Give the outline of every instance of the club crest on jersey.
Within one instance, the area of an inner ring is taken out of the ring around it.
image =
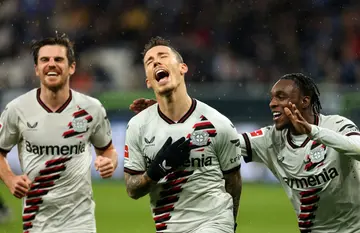
[[[315,168],[315,167],[319,167],[323,165],[326,158],[326,146],[315,141],[314,141],[312,145],[309,153],[305,158],[305,170],[308,171],[309,171]]]
[[[191,135],[191,143],[198,146],[206,146],[208,142],[209,137],[209,133],[208,133],[205,131],[194,131]]]
[[[74,120],[73,118],[72,125],[75,132],[85,132],[87,129],[87,125],[88,121],[86,119],[82,118],[75,118]]]
[[[65,131],[62,136],[65,138],[74,137],[74,136],[78,137],[82,137],[82,133],[83,134],[89,130],[89,123],[92,122],[93,118],[85,109],[79,109],[79,110],[75,112],[72,114],[73,118],[73,119],[68,125],[68,130]],[[95,129],[96,132],[99,129]]]

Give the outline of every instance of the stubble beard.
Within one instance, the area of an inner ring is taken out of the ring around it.
[[[66,84],[69,80],[69,77],[64,79],[62,77],[61,80],[58,84],[54,85],[49,85],[46,81],[44,82],[43,83],[44,86],[51,91],[51,92],[56,93],[60,90],[64,88]]]

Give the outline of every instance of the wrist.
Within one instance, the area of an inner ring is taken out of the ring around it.
[[[159,181],[154,179],[156,178],[151,178],[148,173],[148,171],[146,171],[143,175],[143,177],[146,183],[153,183],[154,182],[155,183]]]
[[[309,138],[313,139],[315,137],[319,130],[317,126],[315,125],[311,125],[310,123],[310,129],[308,135]]]

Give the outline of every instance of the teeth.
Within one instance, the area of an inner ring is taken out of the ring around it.
[[[165,70],[161,69],[160,69],[156,71],[156,75],[157,75],[162,72],[167,72]]]
[[[48,72],[47,75],[55,75],[56,77],[57,73],[55,72]]]
[[[282,114],[279,112],[273,112],[273,116],[276,117],[280,116]]]

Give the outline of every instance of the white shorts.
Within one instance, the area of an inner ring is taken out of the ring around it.
[[[202,227],[192,232],[193,233],[234,233],[234,228],[229,228],[229,226],[225,226],[222,228],[219,226],[205,226],[207,227]]]

